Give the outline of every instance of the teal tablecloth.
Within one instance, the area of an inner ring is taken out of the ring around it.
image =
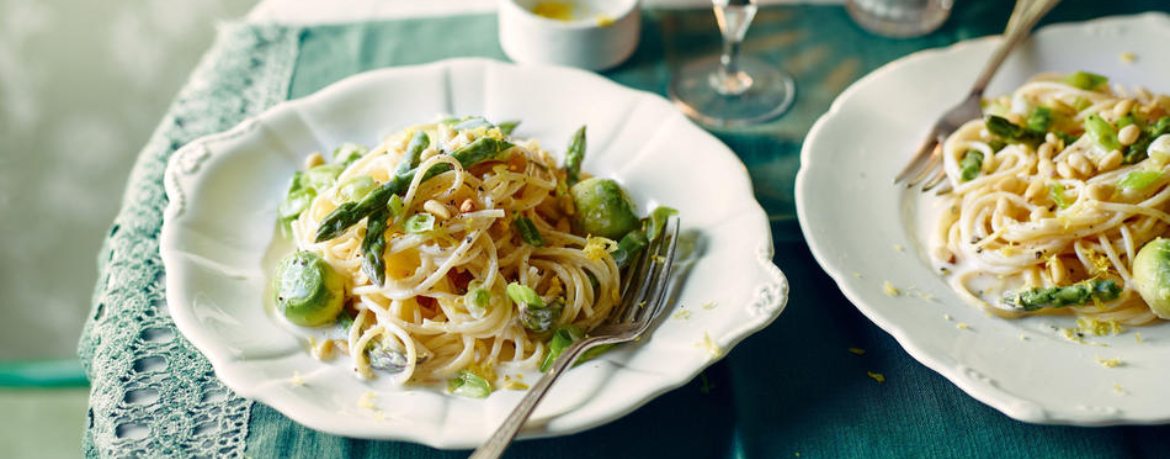
[[[660,397],[618,421],[576,435],[516,443],[508,457],[559,458],[669,457],[674,458],[894,457],[1155,457],[1167,455],[1168,427],[1086,428],[1030,425],[1016,421],[972,399],[948,381],[910,358],[891,337],[864,318],[842,295],[811,257],[796,225],[792,191],[802,137],[840,91],[868,71],[911,52],[1001,31],[1009,13],[1010,1],[960,0],[944,29],[926,37],[908,40],[881,39],[856,28],[840,6],[767,7],[761,10],[743,48],[789,68],[797,76],[798,96],[792,112],[778,120],[753,128],[715,132],[749,166],[757,198],[771,215],[777,248],[775,261],[787,274],[793,287],[788,309],[773,325],[744,341],[700,379]],[[304,28],[262,28],[265,35],[298,34],[287,98],[303,97],[335,81],[369,69],[429,62],[450,57],[475,56],[505,59],[497,43],[494,15],[478,15]],[[248,457],[353,457],[408,458],[465,457],[467,452],[444,452],[413,444],[356,440],[319,433],[299,426],[265,405],[255,403],[227,426],[225,432],[245,437],[242,448]],[[663,94],[672,71],[687,60],[719,49],[718,31],[710,11],[651,11],[647,11],[641,45],[630,61],[603,75],[623,85]],[[191,433],[156,428],[140,439],[118,429],[116,420],[102,418],[123,412],[95,402],[86,438],[89,455],[125,451],[188,452],[216,441],[186,442]],[[1064,22],[1168,8],[1164,0],[1113,2],[1066,0],[1045,22]],[[104,366],[118,349],[102,348],[102,327],[92,323],[82,341],[82,354],[97,393],[120,379],[109,371],[138,371]],[[154,164],[190,138],[171,135],[179,121],[169,118],[141,159],[133,181],[156,180]],[[103,263],[106,284],[99,285],[95,317],[119,313],[108,279],[118,274],[118,267]],[[240,50],[222,44],[208,56],[200,75],[214,74],[215,61]],[[216,81],[194,81],[185,95],[214,94]],[[280,62],[254,62],[254,73],[272,78]],[[160,196],[128,194],[127,209]],[[263,108],[244,105],[226,118],[224,123]],[[158,235],[147,227],[138,237],[149,243]],[[239,453],[240,445],[232,443],[219,450],[227,454]],[[159,410],[183,410],[173,399]],[[873,380],[866,372],[883,373],[885,382]],[[862,356],[848,352],[851,347],[866,349]],[[116,266],[117,252],[104,251]],[[161,371],[195,371],[180,367]]]

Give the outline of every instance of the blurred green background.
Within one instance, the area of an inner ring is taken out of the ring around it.
[[[0,215],[5,223],[0,226],[0,338],[0,414],[0,456],[8,458],[79,457],[88,393],[75,361],[77,340],[89,308],[96,275],[95,255],[119,205],[131,165],[175,94],[212,40],[217,22],[243,16],[257,0],[110,0],[92,3],[67,0],[0,0]],[[52,388],[26,387],[30,378]]]

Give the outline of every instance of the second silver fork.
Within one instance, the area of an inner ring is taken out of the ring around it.
[[[967,121],[983,117],[981,104],[984,92],[989,82],[1015,46],[1026,37],[1042,17],[1061,0],[1018,0],[1014,7],[1001,41],[964,100],[944,114],[937,120],[911,160],[895,178],[895,184],[905,181],[908,188],[913,187],[921,183],[923,192],[929,191],[945,181],[946,175],[943,165],[942,145],[946,138]],[[945,186],[939,193],[947,191]]]

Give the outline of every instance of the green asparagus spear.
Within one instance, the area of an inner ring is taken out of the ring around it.
[[[1116,299],[1120,295],[1121,289],[1113,280],[1093,280],[1062,287],[1041,287],[1008,295],[1003,299],[1006,304],[1020,308],[1026,311],[1034,311],[1044,308],[1060,308],[1072,305],[1084,305],[1094,300],[1109,301]]]
[[[529,245],[536,247],[542,247],[544,243],[543,237],[530,218],[519,216],[515,220],[514,225],[522,240]]]
[[[980,151],[974,150],[969,150],[964,155],[959,164],[961,171],[961,177],[963,181],[969,181],[977,177],[981,169],[983,161],[983,155]]]
[[[424,172],[415,168],[403,174],[398,174],[373,191],[360,201],[344,203],[324,218],[321,222],[314,240],[320,242],[335,238],[347,229],[381,208],[385,208],[391,196],[405,194],[416,173],[422,173],[424,181],[451,169],[451,164],[442,163],[433,166]],[[482,137],[454,152],[451,155],[465,168],[483,161],[494,159],[501,153],[513,146],[508,142],[487,137]]]
[[[403,175],[418,167],[420,161],[421,153],[429,146],[430,142],[429,136],[423,130],[417,130],[413,135],[407,147],[405,156],[396,168],[395,175]]]
[[[586,148],[586,126],[581,126],[575,133],[566,152],[564,163],[564,167],[566,170],[568,183],[570,186],[576,184],[580,179],[580,171]]]
[[[366,234],[362,242],[361,250],[363,258],[362,265],[362,270],[373,283],[380,286],[385,283],[385,264],[383,256],[386,246],[385,233],[389,219],[389,209],[378,209],[368,217]]]

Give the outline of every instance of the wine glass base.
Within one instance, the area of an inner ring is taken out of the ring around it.
[[[742,93],[735,95],[723,95],[712,83],[712,75],[718,75],[721,69],[719,55],[689,63],[676,73],[669,86],[668,93],[672,101],[689,117],[703,124],[718,127],[730,127],[757,124],[778,117],[790,108],[795,96],[795,84],[792,76],[772,65],[758,59],[745,56],[738,58],[738,69],[750,79],[750,85]]]

